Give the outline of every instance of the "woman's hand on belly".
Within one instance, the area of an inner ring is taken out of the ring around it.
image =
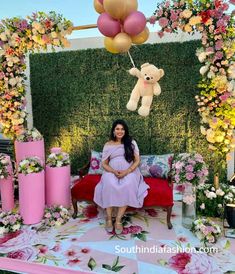
[[[120,179],[124,177],[128,174],[129,174],[129,170],[127,168],[126,170],[118,171],[118,173],[117,177]]]

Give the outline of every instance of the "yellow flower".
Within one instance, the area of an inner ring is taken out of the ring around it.
[[[184,30],[187,32],[191,32],[192,31],[192,27],[188,24],[187,23],[184,27]]]
[[[57,38],[57,34],[54,30],[51,34],[52,39],[53,38]]]
[[[32,23],[32,27],[36,29],[37,30],[39,30],[43,28],[41,24],[41,23],[35,21]]]
[[[192,16],[189,21],[189,23],[192,27],[193,26],[197,24],[201,23],[201,16]]]
[[[184,18],[190,18],[192,14],[192,11],[187,9],[185,10],[181,13]]]
[[[210,19],[206,21],[205,25],[207,26],[212,25],[213,22],[211,18]]]

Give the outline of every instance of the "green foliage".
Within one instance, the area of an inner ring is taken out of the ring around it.
[[[182,43],[165,43],[152,45],[148,44],[131,48],[131,54],[137,67],[146,62],[152,63],[165,70],[165,75],[160,81],[162,92],[160,96],[154,98],[150,115],[146,118],[139,116],[137,112],[131,112],[126,109],[130,94],[136,82],[136,78],[132,76],[127,72],[132,66],[127,54],[120,54],[116,55],[108,53],[105,49],[93,49],[45,54],[30,54],[31,84],[34,124],[45,137],[47,150],[53,146],[60,146],[71,155],[73,173],[88,161],[90,149],[102,150],[103,144],[107,141],[112,122],[119,117],[125,119],[129,125],[131,134],[137,141],[142,154],[158,154],[196,151],[204,156],[206,162],[210,162],[210,155],[207,143],[200,132],[200,121],[194,96],[198,94],[197,85],[200,78],[199,70],[201,66],[195,55],[196,50],[200,45],[200,41],[190,41]]]

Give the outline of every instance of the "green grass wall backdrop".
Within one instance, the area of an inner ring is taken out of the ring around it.
[[[195,54],[196,50],[200,45],[200,41],[190,41],[182,43],[165,43],[152,45],[148,44],[131,48],[131,54],[137,67],[146,62],[151,63],[165,70],[165,75],[160,81],[162,92],[160,96],[154,96],[150,115],[146,118],[139,116],[137,112],[131,112],[126,109],[126,104],[137,79],[126,71],[133,67],[127,54],[112,54],[103,49],[93,49],[44,54],[30,54],[30,72],[34,125],[44,136],[46,143],[47,150],[53,146],[60,146],[71,155],[73,174],[80,167],[88,161],[90,149],[101,151],[104,144],[108,139],[110,127],[113,121],[118,118],[122,118],[126,120],[130,128],[131,135],[137,140],[141,154],[159,154],[196,151],[202,154],[207,162],[211,161],[207,144],[200,132],[199,116],[197,112],[197,107],[194,97],[198,93],[197,84],[200,78],[199,70],[201,66]]]

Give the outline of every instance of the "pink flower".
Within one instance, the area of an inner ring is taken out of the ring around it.
[[[72,249],[70,249],[66,251],[65,254],[67,257],[74,257],[76,255],[76,251]]]
[[[192,165],[187,165],[185,168],[186,171],[188,172],[192,172],[194,168],[193,167]]]
[[[147,212],[149,216],[154,217],[158,216],[158,213],[155,209],[151,208],[149,209],[145,209],[145,212]]]
[[[90,205],[89,205],[85,208],[83,210],[83,214],[84,214],[86,218],[94,218],[98,215],[98,211],[96,206],[92,204]]]
[[[100,166],[99,160],[96,158],[91,158],[90,165],[92,169],[99,169],[99,164]]]
[[[233,4],[234,6],[235,4],[235,0],[230,0],[229,3]]]
[[[163,28],[167,26],[169,21],[167,18],[163,17],[162,16],[159,20],[159,25]]]
[[[90,252],[90,249],[86,248],[82,248],[84,249],[81,249],[81,252],[85,254]]]
[[[186,179],[188,180],[192,180],[195,176],[195,174],[193,173],[186,173]]]
[[[180,192],[183,192],[185,188],[186,187],[182,184],[180,185],[176,185],[175,189]]]
[[[221,40],[217,40],[219,41],[216,41],[215,45],[215,49],[218,50],[220,50],[221,49],[223,45],[223,41]]]
[[[173,10],[171,10],[171,14],[170,18],[172,21],[176,21],[178,18],[178,14]]]
[[[34,249],[30,247],[26,247],[19,250],[13,251],[8,253],[7,256],[9,258],[22,260],[27,261],[33,258],[36,254]]]
[[[39,250],[40,254],[46,254],[48,250],[48,247],[46,246],[43,246],[39,247]]]
[[[178,238],[177,237],[178,241],[179,241],[183,243],[183,242],[187,242],[187,238],[186,237],[182,237],[182,236]]]
[[[150,24],[153,24],[154,25],[156,21],[156,16],[151,16],[149,19]]]
[[[132,226],[128,227],[129,231],[129,233],[133,234],[137,234],[141,232],[142,230],[142,228],[140,226],[136,225],[137,226]]]
[[[130,232],[128,227],[124,227],[122,233],[124,235],[126,235]],[[115,234],[115,233],[114,232],[114,234]]]
[[[176,270],[177,270],[178,273],[184,273],[183,271],[188,263],[190,262],[191,258],[192,255],[184,252],[185,253],[178,253],[174,256],[170,258],[168,262],[169,266]]]
[[[60,251],[61,247],[59,243],[55,245],[52,249],[55,253],[56,252]]]

